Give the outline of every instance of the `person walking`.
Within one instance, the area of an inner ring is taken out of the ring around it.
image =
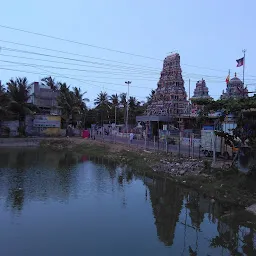
[[[129,136],[130,142],[131,145],[134,138],[134,135],[132,131]]]

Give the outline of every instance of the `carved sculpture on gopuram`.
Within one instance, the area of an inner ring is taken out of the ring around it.
[[[226,92],[225,93],[223,89],[223,92],[221,96],[221,99],[237,98],[248,97],[248,91],[247,87],[244,87],[243,83],[237,76],[235,72],[235,77],[231,79],[231,80],[227,82]]]
[[[157,85],[158,86],[156,90],[151,103],[147,109],[147,115],[164,116],[170,115],[176,117],[182,114],[186,114],[188,110],[188,105],[187,96],[184,85],[184,81],[182,77],[182,71],[180,65],[180,55],[176,53],[168,56],[164,59],[163,67],[159,81]]]
[[[193,95],[191,100],[192,100],[191,114],[198,114],[198,111],[200,111],[201,107],[194,103],[193,104],[193,99],[212,99],[209,95],[209,90],[204,79],[201,80],[196,82],[196,88],[194,90],[194,95]]]

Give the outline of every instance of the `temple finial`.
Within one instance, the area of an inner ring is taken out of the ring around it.
[[[236,78],[237,74],[235,71],[235,76]]]

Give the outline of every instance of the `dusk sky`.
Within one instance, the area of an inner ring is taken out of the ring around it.
[[[256,22],[256,2],[252,0],[244,1],[238,0],[214,1],[196,0],[192,1],[186,0],[162,0],[158,1],[142,0],[100,0],[96,1],[80,0],[67,1],[53,0],[36,1],[28,0],[19,1],[10,0],[1,2],[0,31],[0,79],[4,84],[10,78],[18,76],[26,76],[30,82],[37,81],[50,74],[59,81],[66,82],[72,86],[77,86],[87,92],[87,96],[91,101],[88,106],[93,106],[93,100],[101,90],[105,90],[109,95],[128,91],[124,81],[131,80],[130,95],[135,96],[141,101],[145,99],[151,89],[155,89],[161,72],[163,59],[171,52],[178,52],[181,57],[181,63],[186,90],[188,94],[188,80],[191,79],[191,97],[197,80],[205,78],[211,96],[218,98],[226,86],[225,81],[229,69],[233,78],[235,71],[242,80],[242,67],[236,68],[236,59],[243,57],[242,49],[247,49],[246,56],[245,82],[248,86],[249,92],[256,89],[256,75],[255,68],[256,54],[256,39],[254,26]],[[3,26],[34,32],[79,42],[84,44],[77,44],[8,29]],[[19,44],[24,44],[41,48],[34,48]],[[105,50],[100,48],[107,48],[115,51]],[[47,48],[53,51],[41,49]],[[62,58],[53,58],[57,56]],[[140,55],[145,57],[134,56]]]

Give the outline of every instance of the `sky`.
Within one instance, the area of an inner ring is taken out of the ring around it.
[[[11,78],[26,76],[30,82],[37,81],[46,76],[50,75],[58,81],[65,82],[72,87],[76,86],[87,92],[86,97],[90,99],[89,106],[93,107],[93,102],[100,91],[106,91],[109,95],[117,93],[127,92],[125,81],[131,81],[129,95],[137,97],[141,101],[145,100],[152,89],[156,89],[163,63],[163,59],[172,52],[176,52],[180,54],[185,87],[189,95],[189,78],[192,97],[195,86],[197,80],[205,79],[211,96],[217,99],[226,87],[225,81],[229,69],[233,78],[235,71],[242,80],[243,67],[236,68],[236,59],[243,57],[242,49],[246,49],[245,70],[245,82],[248,86],[249,91],[254,91],[256,87],[256,74],[253,63],[256,58],[256,36],[254,32],[256,2],[252,0],[243,1],[233,0],[220,1],[188,0],[161,0],[157,1],[149,0],[100,0],[96,1],[82,0],[65,1],[55,0],[36,1],[32,0],[10,0],[1,2],[0,29],[0,79],[4,84]],[[69,42],[6,28],[8,27],[65,39]],[[80,42],[75,44],[70,41]]]

